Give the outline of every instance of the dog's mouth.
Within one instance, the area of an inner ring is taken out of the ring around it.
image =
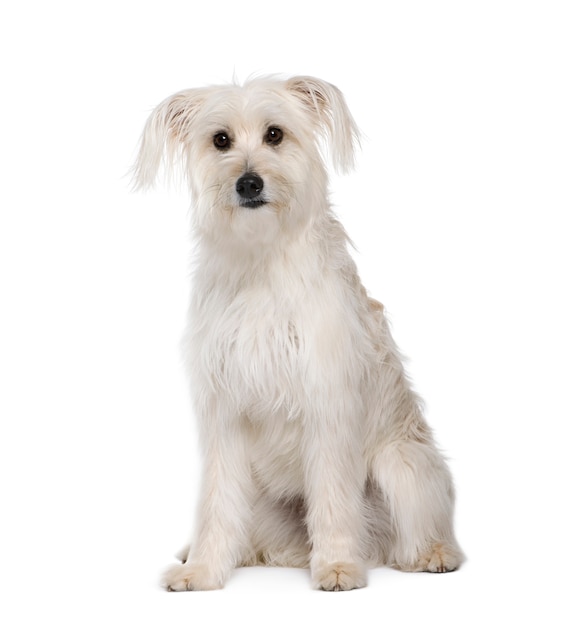
[[[255,209],[267,204],[267,201],[266,201],[262,199],[253,199],[249,200],[243,200],[240,202],[240,206],[244,208]]]

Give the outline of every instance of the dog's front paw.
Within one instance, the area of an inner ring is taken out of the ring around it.
[[[437,542],[431,546],[430,550],[420,558],[417,569],[421,571],[426,571],[434,573],[443,573],[456,570],[461,564],[463,560],[463,556],[459,548],[446,542]]]
[[[346,591],[366,586],[366,576],[365,569],[361,566],[351,563],[334,563],[319,567],[313,571],[313,582],[314,588],[326,591]]]
[[[392,563],[392,566],[404,571],[411,572],[421,572],[444,573],[454,571],[461,565],[464,560],[464,555],[458,546],[445,541],[441,541],[432,544],[426,549],[421,552],[413,561]]]
[[[223,585],[223,581],[209,571],[207,567],[202,565],[185,563],[171,566],[165,573],[162,580],[162,586],[169,591],[196,591],[222,589]]]

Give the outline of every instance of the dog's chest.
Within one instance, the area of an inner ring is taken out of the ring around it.
[[[312,286],[304,280],[285,275],[279,278],[225,289],[217,285],[202,294],[193,313],[194,341],[192,348],[200,366],[201,375],[208,378],[212,388],[233,398],[237,408],[248,411],[253,415],[283,409],[293,416],[310,392],[308,385],[318,371],[328,372],[334,361],[334,346],[340,346],[349,327],[348,321],[339,311],[337,298],[338,286],[317,280]]]
[[[291,299],[280,291],[257,286],[243,289],[233,294],[213,294],[210,306],[206,308],[197,337],[205,371],[221,390],[242,399],[242,404],[247,405],[257,398],[260,403],[283,403],[294,386],[302,377],[305,351],[315,333],[313,315],[307,313],[309,306],[302,297]]]

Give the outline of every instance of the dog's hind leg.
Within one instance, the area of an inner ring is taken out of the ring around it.
[[[382,490],[389,505],[394,535],[388,564],[406,571],[448,572],[455,569],[463,562],[463,555],[454,537],[453,524],[454,492],[449,472],[445,462],[432,443],[406,439],[386,443],[373,462],[372,473]]]

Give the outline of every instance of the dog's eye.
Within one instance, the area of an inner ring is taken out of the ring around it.
[[[224,150],[228,149],[231,145],[231,141],[227,133],[223,132],[219,132],[214,135],[213,140],[214,146],[220,150]]]
[[[265,137],[265,142],[270,145],[276,145],[280,144],[283,138],[283,132],[280,128],[274,127],[270,127],[267,131]]]

